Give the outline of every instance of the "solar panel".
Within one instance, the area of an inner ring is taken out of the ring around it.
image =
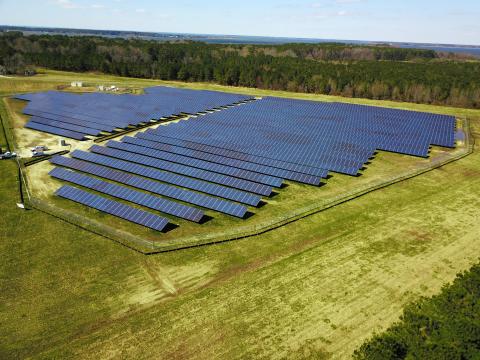
[[[83,126],[107,132],[114,132],[115,127],[110,126],[86,121],[69,117],[37,110],[32,110],[24,109],[23,112],[26,115],[35,116],[46,119],[51,120],[60,121],[65,123],[69,123],[80,126]]]
[[[68,158],[61,156],[56,156],[49,160],[53,164],[69,168],[100,177],[143,190],[195,205],[199,206],[226,214],[241,218],[245,216],[247,209],[245,206],[221,199],[199,193],[154,181],[138,176],[117,170],[75,159]]]
[[[101,128],[105,131],[111,131],[115,128],[125,128],[130,125],[136,125],[147,122],[153,119],[159,119],[177,114],[186,113],[194,114],[204,112],[209,109],[219,108],[251,99],[251,96],[208,91],[168,88],[168,87],[147,88],[144,95],[93,93],[76,94],[65,92],[51,91],[15,96],[18,98],[30,102],[24,110],[25,114],[37,115],[54,120],[76,123],[76,125],[93,128],[106,127],[111,129]]]
[[[451,117],[405,111],[346,104],[326,103],[275,98],[262,98],[264,99],[224,111],[208,114],[199,118],[161,126],[154,130],[147,130],[146,135],[161,137],[160,142],[167,142],[172,145],[185,147],[231,158],[313,175],[312,169],[325,169],[355,176],[376,150],[381,150],[407,154],[415,156],[427,157],[430,144],[454,145],[454,135],[455,119]],[[139,138],[145,139],[143,134],[138,134]]]
[[[112,130],[174,115],[187,113],[204,115],[152,129],[121,142],[111,142],[108,150],[94,148],[94,152],[111,150],[109,156],[252,193],[267,196],[271,188],[281,186],[281,178],[317,185],[332,171],[356,176],[377,150],[387,151],[428,158],[431,145],[455,147],[455,118],[450,116],[350,104],[320,102],[268,97],[252,101],[250,96],[164,87],[147,88],[144,95],[76,94],[52,91],[17,96],[30,102],[24,111],[46,120],[37,120],[46,126],[55,125],[55,134],[60,129],[82,132],[80,127],[94,129],[106,127]],[[228,107],[239,102],[248,102],[240,106]]]
[[[253,155],[246,153],[242,153],[237,151],[233,151],[204,144],[172,137],[170,138],[158,133],[150,129],[143,133],[138,133],[136,137],[143,139],[160,142],[202,151],[213,154],[225,157],[244,161],[276,168],[284,170],[296,172],[304,174],[326,178],[328,174],[327,170],[323,169],[308,167],[296,164],[287,163]]]
[[[155,230],[160,231],[164,230],[168,223],[168,220],[154,214],[138,209],[132,207],[100,196],[92,194],[71,186],[65,185],[55,192],[56,195],[112,215],[143,226]]]
[[[70,155],[75,158],[91,162],[125,171],[164,182],[209,194],[253,206],[257,206],[261,200],[260,196],[224,186],[203,181],[159,170],[154,168],[136,164],[126,161],[112,158],[101,155],[76,150]]]
[[[51,120],[35,116],[34,116],[29,120],[31,121],[42,124],[62,129],[69,130],[82,133],[93,136],[97,136],[99,135],[101,131],[100,130],[92,129],[90,128],[62,122],[54,120]]]
[[[268,186],[281,187],[283,180],[279,178],[239,169],[234,167],[226,166],[202,160],[201,159],[184,156],[163,151],[139,146],[129,143],[113,141],[109,141],[106,145],[108,147],[156,158],[163,160],[197,168],[230,176],[254,182],[263,184]]]
[[[85,139],[86,134],[84,134],[68,130],[58,128],[30,121],[24,126],[27,128],[36,130],[52,134],[59,135],[69,138],[82,141],[82,140],[86,140]]]
[[[203,211],[187,206],[141,192],[129,189],[125,187],[107,182],[61,168],[55,168],[48,174],[58,179],[66,181],[124,200],[159,211],[164,213],[195,222],[200,222],[204,215]]]
[[[169,144],[167,138],[161,142],[159,137],[152,136],[148,134],[141,133],[134,137],[124,137],[121,141],[127,143],[172,153],[190,157],[196,159],[201,159],[209,162],[221,164],[258,173],[272,176],[276,178],[291,180],[318,186],[321,181],[321,177],[298,173],[282,169],[222,156],[198,150],[196,147],[183,147]],[[146,140],[152,138],[156,140]]]

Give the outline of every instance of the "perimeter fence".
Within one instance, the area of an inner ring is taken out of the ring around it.
[[[263,222],[259,224],[235,227],[232,231],[225,231],[199,235],[186,236],[164,241],[152,241],[112,227],[65,209],[57,207],[45,200],[29,197],[25,201],[26,205],[48,214],[86,230],[114,241],[144,254],[152,254],[236,240],[254,237],[282,227],[297,221],[355,199],[370,193],[413,178],[461,159],[473,153],[475,145],[475,139],[472,134],[470,121],[466,117],[462,121],[462,128],[465,134],[465,146],[453,156],[441,156],[432,159],[430,163],[407,172],[399,176],[393,176],[373,184],[368,184],[346,193],[328,199],[323,202],[296,209],[286,215]],[[24,186],[28,188],[25,174],[21,171]]]

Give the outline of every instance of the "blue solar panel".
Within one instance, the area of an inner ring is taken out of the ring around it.
[[[27,94],[18,94],[13,96],[14,99],[27,101],[31,101],[34,95],[34,93],[31,93]]]
[[[122,142],[170,153],[180,155],[194,159],[199,159],[209,163],[220,164],[239,169],[246,170],[252,173],[262,174],[271,176],[276,179],[284,179],[298,181],[304,183],[318,186],[322,179],[319,177],[297,173],[281,169],[253,163],[236,159],[221,156],[198,150],[191,148],[177,146],[166,143],[167,137],[165,143],[157,142],[161,139],[151,136],[157,141],[145,140],[151,135],[145,134],[140,139],[140,133],[137,137],[123,137]]]
[[[204,215],[203,211],[187,206],[141,192],[129,189],[119,185],[113,184],[65,169],[61,168],[54,168],[49,175],[61,180],[67,181],[105,194],[165,213],[171,215],[191,221],[199,223]]]
[[[178,200],[237,217],[243,218],[248,210],[245,206],[188,190],[146,179],[140,176],[132,175],[122,171],[116,170],[75,159],[68,158],[60,156],[57,156],[50,159],[50,163],[60,166],[66,167],[110,180],[133,187]]]
[[[234,189],[215,184],[178,175],[148,167],[121,160],[119,160],[96,154],[75,150],[71,155],[75,158],[114,168],[153,179],[161,181],[193,190],[220,197],[253,206],[258,206],[261,200],[260,196]]]
[[[164,87],[147,88],[144,95],[93,93],[78,94],[52,91],[15,96],[20,99],[30,101],[24,111],[24,114],[41,115],[50,119],[63,121],[57,117],[72,119],[76,122],[80,121],[84,124],[75,124],[92,128],[104,127],[113,128],[124,128],[130,125],[136,125],[147,122],[153,119],[158,119],[184,113],[194,114],[204,112],[209,109],[217,108],[251,99],[249,96],[209,91],[179,89]]]
[[[24,109],[23,113],[27,115],[40,117],[46,119],[64,122],[64,123],[68,123],[80,126],[82,126],[107,132],[114,132],[115,127],[110,126],[86,121],[64,116],[50,113],[36,110],[32,110]]]
[[[21,95],[16,97],[30,102],[23,112],[56,121],[73,125],[61,125],[70,130],[81,130],[75,126],[93,129],[100,127],[120,128],[183,113],[206,114],[190,120],[171,123],[137,135],[137,141],[130,138],[121,143],[112,143],[111,148],[137,155],[128,161],[145,160],[151,166],[242,190],[264,195],[269,191],[265,188],[254,188],[253,182],[265,186],[279,186],[281,179],[295,180],[311,184],[320,184],[320,178],[325,178],[329,171],[355,175],[378,150],[387,151],[428,158],[431,145],[455,147],[456,119],[450,116],[342,103],[330,103],[267,97],[253,102],[249,96],[208,91],[201,91],[161,87],[147,88],[144,95],[76,94],[52,91]],[[206,110],[218,108],[224,110],[206,113]],[[228,107],[239,102],[248,102],[240,106]],[[43,125],[53,124],[42,120]]]
[[[89,193],[85,191],[66,185],[57,190],[55,194],[61,197],[84,205],[126,220],[154,230],[160,231],[164,230],[168,223],[168,220],[156,215],[103,197]]]
[[[117,149],[127,151],[168,161],[205,170],[239,178],[250,181],[276,187],[281,187],[283,180],[279,178],[244,170],[229,166],[226,166],[202,160],[197,158],[188,157],[163,151],[146,147],[136,145],[129,143],[113,141],[109,141],[106,146]]]
[[[191,177],[234,188],[250,192],[261,195],[268,196],[272,193],[272,187],[260,184],[215,173],[170,162],[161,160],[147,156],[120,150],[94,145],[89,149],[94,153],[104,155],[126,161],[156,168],[162,170]]]
[[[40,131],[57,135],[60,135],[69,138],[82,141],[82,140],[86,140],[85,139],[86,134],[76,132],[68,130],[58,128],[38,123],[30,121],[24,126],[27,128],[36,130]]]
[[[143,139],[160,142],[202,151],[220,156],[253,163],[298,173],[326,178],[328,173],[327,170],[279,161],[274,160],[245,153],[225,149],[200,143],[196,143],[192,141],[184,140],[178,138],[162,136],[153,130],[149,129],[143,133],[138,133],[136,137]]]
[[[72,124],[58,121],[41,118],[41,117],[34,116],[29,120],[31,121],[42,124],[47,125],[54,127],[73,131],[82,133],[93,136],[97,136],[100,134],[100,130],[93,129]]]
[[[199,118],[158,127],[156,130],[148,130],[146,134],[161,137],[163,142],[168,138],[183,142],[170,144],[179,146],[202,147],[201,151],[209,152],[218,155],[309,174],[309,168],[317,168],[355,175],[377,150],[389,151],[424,157],[428,156],[430,144],[439,144],[450,147],[454,146],[455,118],[446,116],[347,104],[326,103],[275,98],[265,98],[261,100],[227,110],[208,114]],[[302,166],[306,168],[299,171],[293,166]],[[143,134],[137,136],[144,139]]]

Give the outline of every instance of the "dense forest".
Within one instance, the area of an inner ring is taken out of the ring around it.
[[[0,74],[18,74],[31,73],[32,66],[40,66],[58,70],[79,71],[95,71],[124,76],[170,80],[213,82],[225,85],[252,87],[267,89],[380,99],[480,108],[480,61],[459,55],[437,53],[429,50],[404,49],[385,46],[367,46],[336,44],[238,45],[224,45],[193,42],[180,42],[170,43],[133,39],[116,39],[82,36],[40,35],[25,36],[20,32],[2,32],[0,36]]]
[[[355,352],[355,358],[359,360],[436,359],[480,359],[480,265],[476,265],[469,272],[459,275],[452,285],[446,286],[440,294],[431,298],[425,298],[407,307],[399,323],[395,325],[382,334],[376,336]]]

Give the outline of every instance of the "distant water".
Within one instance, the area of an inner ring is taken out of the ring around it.
[[[361,45],[366,45],[381,44],[382,42],[361,41],[351,40],[321,39],[289,38],[256,37],[247,36],[221,37],[198,36],[198,41],[203,41],[209,43],[226,44],[248,44],[271,45],[277,45],[289,43],[308,43],[312,44],[327,43],[337,43]],[[422,49],[442,52],[446,52],[467,54],[480,57],[480,47],[456,46],[409,43],[396,43],[386,42],[386,44],[397,47],[403,48]]]
[[[5,30],[7,31],[12,30],[22,31],[28,34],[52,34],[75,35],[91,35],[115,38],[139,38],[160,41],[171,41],[186,40],[197,41],[215,44],[248,44],[271,45],[277,45],[289,43],[308,43],[312,44],[331,43],[333,42],[347,44],[366,45],[387,44],[394,47],[424,49],[445,52],[462,53],[480,57],[480,46],[445,45],[441,44],[410,43],[390,42],[345,40],[275,37],[253,36],[229,35],[192,34],[184,33],[169,33],[147,32],[97,30],[54,28],[27,27],[15,26],[8,26],[0,25],[0,31]]]
[[[446,52],[459,53],[473,55],[479,57],[480,57],[480,47],[464,47],[456,46],[458,47],[436,46],[420,45],[414,44],[410,44],[408,45],[404,44],[400,44],[397,46],[404,48],[412,48],[421,49],[432,50],[440,52]]]

